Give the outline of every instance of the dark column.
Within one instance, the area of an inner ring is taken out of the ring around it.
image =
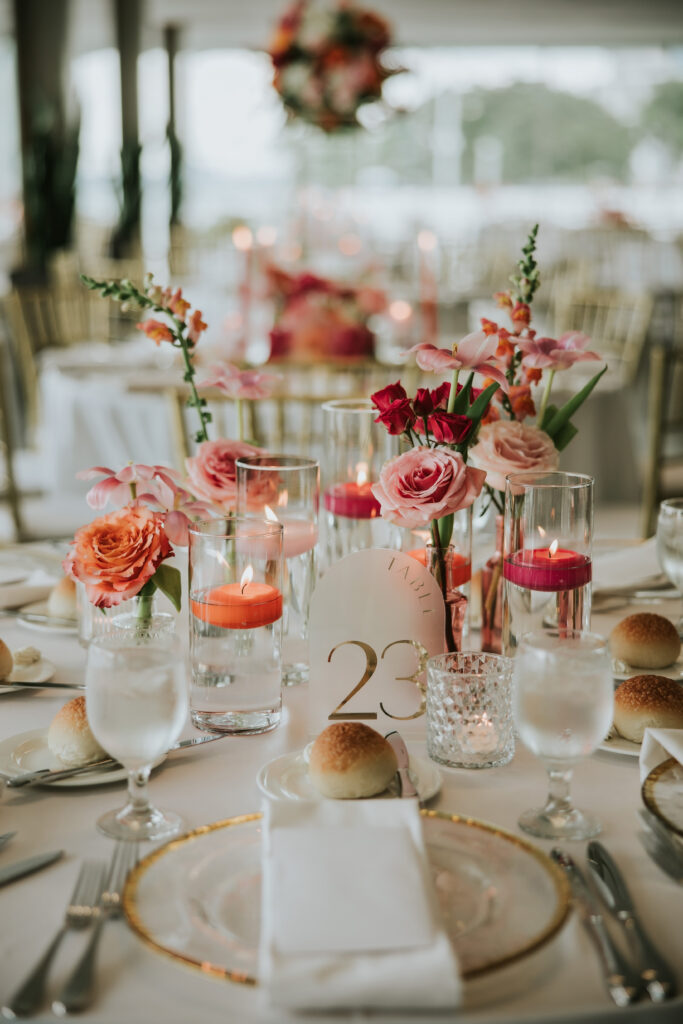
[[[141,150],[138,127],[138,88],[137,65],[140,48],[140,34],[143,0],[114,0],[116,35],[120,61],[122,134],[121,167],[121,209],[119,222],[112,238],[112,255],[117,258],[130,256],[139,244],[139,236],[142,188],[140,170],[140,160]]]
[[[176,113],[176,90],[175,76],[176,58],[179,48],[180,28],[176,25],[169,24],[164,27],[164,42],[167,55],[168,71],[169,106],[169,116],[167,128],[167,136],[170,153],[170,175],[169,179],[171,203],[170,216],[170,223],[173,227],[179,223],[183,189],[182,174],[182,148],[177,134]]]
[[[42,274],[49,252],[69,244],[73,217],[75,190],[75,176],[78,153],[78,119],[67,111],[68,52],[67,48],[69,0],[14,0],[22,158],[22,173],[27,264],[33,273]]]

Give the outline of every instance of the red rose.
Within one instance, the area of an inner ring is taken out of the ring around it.
[[[429,416],[434,410],[433,392],[426,388],[421,388],[417,390],[415,398],[413,401],[413,407],[416,414],[420,418]]]
[[[450,391],[451,387],[450,382],[446,381],[437,388],[432,390],[431,394],[434,410],[442,408],[446,409],[450,395]],[[457,391],[461,390],[460,386]]]
[[[394,402],[400,400],[407,399],[407,394],[399,380],[395,383],[387,386],[371,395],[371,400],[381,414]]]
[[[416,418],[410,403],[407,397],[395,401],[382,411],[375,421],[383,424],[390,435],[398,435],[404,432],[409,424],[414,423]]]
[[[435,440],[448,444],[458,444],[465,440],[470,432],[473,425],[472,421],[467,416],[438,411],[428,418],[428,426]]]

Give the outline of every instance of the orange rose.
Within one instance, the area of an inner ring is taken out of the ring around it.
[[[97,607],[113,607],[136,595],[153,576],[161,562],[174,554],[164,530],[162,517],[144,507],[127,506],[117,511],[98,518],[78,530],[63,563],[64,570],[72,579],[84,582],[88,599]]]

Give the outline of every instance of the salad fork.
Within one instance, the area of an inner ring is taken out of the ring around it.
[[[2,1006],[2,1015],[7,1019],[32,1015],[39,1009],[43,999],[48,971],[61,940],[68,930],[86,928],[95,918],[105,877],[105,865],[98,861],[85,861],[82,865],[71,897],[68,903],[63,923],[45,952],[33,970],[13,995],[9,1002]]]
[[[86,949],[56,1000],[52,1004],[53,1012],[58,1016],[63,1016],[68,1013],[81,1011],[90,1005],[94,996],[95,962],[97,949],[102,929],[107,919],[120,915],[122,891],[129,872],[137,862],[139,854],[139,844],[131,841],[118,841],[113,854],[106,884],[101,894],[100,904],[96,914],[96,923]]]

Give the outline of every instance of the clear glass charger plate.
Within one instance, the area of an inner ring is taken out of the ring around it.
[[[141,861],[129,876],[123,895],[124,913],[133,931],[154,950],[210,975],[246,985],[257,985],[261,892],[261,814],[256,812],[201,827],[159,848]],[[570,906],[568,883],[563,873],[543,853],[524,840],[486,823],[433,811],[422,811],[425,839],[439,905],[465,979],[476,979],[529,955],[549,943],[565,922]]]
[[[683,766],[674,757],[657,765],[649,774],[644,781],[641,792],[643,801],[648,809],[654,814],[669,828],[678,835],[683,837]]]

